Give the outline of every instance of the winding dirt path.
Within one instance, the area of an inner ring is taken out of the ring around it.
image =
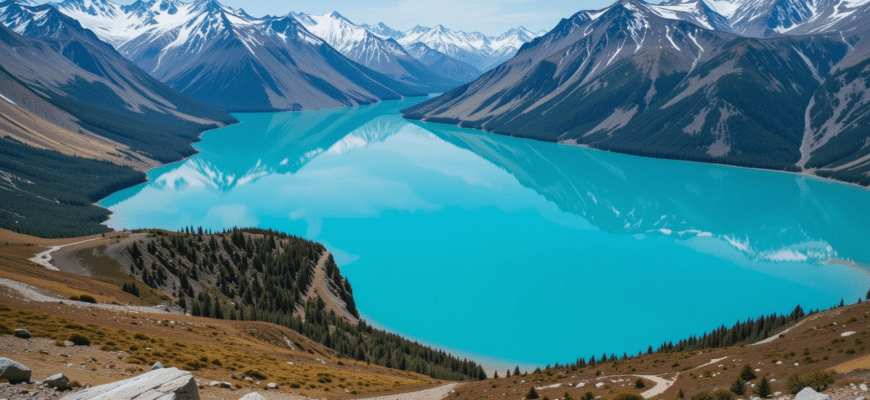
[[[27,259],[50,270],[59,271],[58,268],[51,264],[51,254],[65,247],[76,245],[96,240],[101,238],[94,238],[68,244],[56,246],[52,246],[47,250],[36,254],[33,258]]]
[[[627,377],[635,377],[651,381],[655,383],[655,386],[646,391],[642,392],[640,395],[646,399],[652,398],[661,394],[675,384],[679,377],[681,372],[672,372],[663,374],[653,375],[625,374],[604,376],[593,379],[599,381],[605,379]],[[728,358],[727,356],[721,358],[713,359],[706,363],[699,366],[683,372],[693,371],[724,360]],[[672,379],[668,379],[663,376],[665,376],[674,374]],[[577,384],[584,384],[588,381],[585,381]]]
[[[150,313],[169,314],[163,306],[148,307],[142,306],[132,306],[108,304],[95,304],[84,302],[74,301],[61,297],[53,296],[48,292],[27,284],[4,278],[0,278],[0,286],[7,287],[12,290],[16,291],[22,295],[24,301],[47,302],[56,303],[60,301],[69,304],[75,305],[81,308],[94,308],[118,311],[140,313]]]

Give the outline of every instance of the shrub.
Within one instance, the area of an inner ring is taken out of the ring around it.
[[[88,303],[95,304],[97,303],[96,299],[92,296],[86,294],[82,294],[80,295],[75,295],[70,297],[70,300],[84,302]]]
[[[793,394],[796,394],[806,387],[810,387],[819,392],[823,391],[832,385],[835,379],[835,373],[831,371],[824,371],[816,369],[809,372],[803,375],[796,373],[788,377],[786,383],[786,389]]]
[[[690,396],[690,400],[713,400],[713,399],[710,393],[705,391],[701,391],[703,392],[698,392],[693,394]]]
[[[148,336],[141,333],[136,333],[134,336],[134,338],[140,340],[144,340],[146,341],[150,339]]]
[[[710,395],[713,400],[732,400],[736,399],[737,395],[731,391],[726,389],[718,389],[711,392]]]
[[[296,382],[289,384],[290,388],[292,388],[297,389],[301,387],[302,386],[298,383],[294,383]]]
[[[2,324],[0,324],[0,334],[12,334],[13,332],[9,328]]]
[[[83,335],[78,333],[73,333],[75,334],[70,335],[68,339],[66,339],[74,344],[74,345],[79,346],[89,346],[91,342],[90,342],[89,338]]]
[[[220,367],[221,365],[222,367],[222,362],[218,359],[214,359],[210,361],[212,364]]]
[[[266,380],[267,376],[258,371],[252,370],[248,370],[243,374],[252,378],[260,380]]]
[[[537,399],[540,397],[534,387],[531,387],[524,397],[524,398],[528,400]]]
[[[637,379],[635,383],[635,388],[636,388],[640,389],[645,387],[646,386],[643,380],[641,379]]]
[[[581,400],[593,400],[594,398],[594,394],[591,392],[586,392],[581,398]]]
[[[614,394],[612,400],[644,400],[644,398],[639,394],[635,392],[627,391],[623,392],[622,392]]]

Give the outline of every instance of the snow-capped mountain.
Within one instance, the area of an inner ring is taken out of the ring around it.
[[[382,22],[374,25],[364,24],[359,25],[369,31],[373,33],[382,37],[391,38],[396,40],[400,39],[406,35],[402,32],[389,27]]]
[[[839,2],[837,18],[814,0],[801,5],[778,3],[779,11],[752,14],[761,3],[747,1],[738,5],[710,0],[656,5],[637,0],[620,0],[606,9],[580,12],[560,22],[554,30],[522,47],[517,56],[467,85],[403,111],[410,118],[470,127],[513,136],[580,144],[603,149],[634,154],[781,169],[809,171],[870,186],[870,32],[866,23],[867,1]],[[755,20],[742,15],[755,15],[768,21],[771,32],[753,30],[734,21]],[[822,32],[818,35],[790,35],[800,31]],[[762,39],[747,36],[771,36]]]
[[[426,92],[443,92],[454,88],[473,79],[456,80],[435,72],[412,56],[398,43],[394,39],[377,35],[362,27],[356,25],[336,12],[323,15],[311,15],[293,12],[289,15],[297,20],[308,30],[328,43],[334,48],[352,60],[418,90]]]
[[[374,25],[361,25],[359,26],[380,37],[395,39],[407,50],[414,44],[424,44],[427,48],[438,52],[469,65],[480,71],[486,71],[498,65],[511,58],[522,45],[544,34],[545,32],[534,33],[522,27],[511,30],[498,37],[489,37],[479,32],[467,33],[459,31],[452,31],[441,25],[431,28],[416,26],[408,31],[402,32],[393,29],[382,23]],[[423,48],[417,47],[418,52]]]
[[[465,82],[469,82],[479,77],[482,73],[470,65],[455,59],[432,49],[422,43],[413,43],[404,47],[409,54],[434,71],[438,71],[440,75],[447,77],[455,81]]]
[[[855,32],[870,29],[868,22],[869,15],[867,6],[870,1],[864,0],[843,1],[824,0],[675,0],[655,7],[661,11],[674,13],[671,18],[680,19],[695,23],[706,28],[732,32],[751,37],[766,37],[782,34],[797,35],[836,32]]]
[[[234,122],[231,115],[173,91],[118,54],[112,46],[100,40],[89,30],[83,28],[77,21],[62,14],[49,5],[29,6],[13,1],[0,2],[0,21],[3,25],[0,43],[0,67],[18,82],[16,92],[32,91],[31,100],[17,103],[27,111],[40,118],[91,140],[97,136],[125,145],[131,158],[167,162],[174,161],[194,153],[190,145],[201,131]]]
[[[120,53],[153,76],[182,93],[227,110],[242,111],[290,110],[347,106],[422,94],[422,92],[357,64],[337,51],[291,17],[255,18],[242,11],[226,7],[214,0],[197,0],[187,3],[176,0],[141,0],[128,6],[120,6],[107,0],[67,0],[55,6],[62,12],[76,19],[103,39],[113,44]]]

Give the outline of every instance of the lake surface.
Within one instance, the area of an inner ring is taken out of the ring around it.
[[[357,305],[367,320],[382,327],[497,367],[565,362],[602,353],[631,353],[763,313],[790,312],[798,303],[807,309],[854,302],[870,289],[870,279],[862,265],[870,264],[870,191],[798,175],[628,156],[564,145],[523,140],[453,127],[402,120],[398,111],[421,100],[413,99],[339,110],[235,115],[242,123],[204,134],[195,157],[150,171],[150,182],[116,193],[99,203],[114,212],[107,224],[115,229],[203,227],[218,230],[235,226],[271,228],[325,243],[353,285]],[[850,260],[858,266],[833,265],[830,260]]]

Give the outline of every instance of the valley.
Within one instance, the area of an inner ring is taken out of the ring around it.
[[[518,2],[465,5],[448,17],[409,14],[367,3],[331,12],[302,3],[277,5],[266,15],[251,15],[231,0],[58,1],[0,0],[0,399],[43,400],[513,399],[534,400],[861,400],[870,395],[870,357],[865,342],[870,331],[870,217],[870,0],[673,0],[661,3],[621,0],[567,13],[551,30],[531,31],[544,18],[559,19],[545,0],[517,14],[503,14]],[[502,12],[503,22],[481,14],[469,30],[468,14]],[[404,1],[404,9],[430,6]]]

